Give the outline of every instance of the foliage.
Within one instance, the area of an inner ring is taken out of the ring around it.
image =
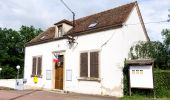
[[[157,97],[170,97],[170,84],[169,86],[170,82],[170,70],[156,70],[154,73],[154,81],[155,89],[155,93]]]
[[[1,80],[2,78],[5,79],[10,79],[12,76],[12,78],[16,78],[16,69],[13,69],[15,68],[8,66],[10,65],[6,65],[1,68],[4,70],[1,71],[0,76]]]
[[[144,96],[136,95],[132,95],[134,96],[125,96],[120,99],[121,100],[151,100],[153,98],[149,98]]]
[[[156,98],[143,96],[138,95],[134,95],[132,96],[125,96],[120,98],[120,100],[168,100],[170,99],[165,97],[161,98]]]
[[[167,49],[167,57],[166,55],[167,59],[167,63],[168,62],[167,66],[170,66],[170,29],[165,29],[162,31],[162,35],[164,39],[164,43]]]
[[[32,26],[28,27],[26,26],[22,26],[19,31],[16,31],[11,29],[3,28],[5,29],[0,28],[0,65],[2,68],[2,77],[0,78],[14,78],[16,77],[16,73],[17,71],[15,67],[18,65],[22,66],[21,67],[20,74],[21,77],[23,75],[24,59],[24,52],[25,44],[31,40],[33,38],[39,34],[39,33],[43,31],[40,29],[36,29]],[[9,74],[9,75],[7,74],[8,72]],[[8,76],[5,76],[6,75]]]
[[[165,29],[162,31],[162,35],[164,39],[164,42],[167,46],[170,45],[170,29]]]
[[[128,73],[129,75],[128,70],[129,68],[127,64],[126,63],[126,59],[124,63],[123,74],[123,89],[124,95],[129,95],[129,86],[130,82],[129,84],[129,78]]]
[[[131,47],[130,52],[130,58],[133,59],[140,59],[138,58],[142,59],[140,58],[145,59],[150,58],[155,59],[155,64],[157,68],[160,67],[158,68],[165,69],[169,69],[170,67],[169,63],[169,59],[170,59],[168,55],[169,55],[168,52],[169,52],[167,48],[167,46],[160,42],[156,41],[152,41],[144,42],[140,41],[139,43],[134,46]]]

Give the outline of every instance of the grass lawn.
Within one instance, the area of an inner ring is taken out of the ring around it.
[[[170,98],[155,98],[155,99],[151,97],[137,96],[138,95],[134,96],[126,96],[119,99],[122,100],[170,100]]]

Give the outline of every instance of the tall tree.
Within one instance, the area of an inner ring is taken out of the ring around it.
[[[152,41],[144,42],[140,41],[139,43],[131,47],[130,52],[130,58],[133,59],[146,59],[150,58],[155,59],[155,63],[157,68],[165,69],[170,68],[170,65],[168,68],[168,56],[167,56],[168,54],[166,46],[162,43],[158,41]]]
[[[5,29],[0,28],[0,60],[0,64],[3,70],[2,71],[0,76],[2,77],[0,78],[14,78],[16,77],[16,73],[17,71],[15,67],[18,65],[22,66],[20,71],[21,75],[20,75],[21,77],[23,73],[24,61],[24,52],[25,44],[31,40],[33,38],[39,34],[39,33],[43,31],[41,29],[37,29],[32,26],[22,26],[19,31],[16,31],[11,29],[3,28]]]

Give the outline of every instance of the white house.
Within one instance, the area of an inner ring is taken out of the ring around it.
[[[24,78],[27,79],[27,83],[25,85],[26,88],[37,88],[52,89],[56,89],[73,92],[89,94],[104,95],[116,96],[120,97],[123,96],[123,77],[122,70],[124,66],[124,62],[125,58],[128,58],[128,54],[130,50],[130,47],[139,41],[150,41],[146,31],[140,11],[137,2],[133,2],[128,4],[124,5],[105,11],[78,19],[75,20],[75,25],[73,26],[72,22],[67,20],[63,20],[55,24],[44,32],[39,35],[26,44],[25,53],[25,61]],[[38,75],[38,80],[33,77]]]

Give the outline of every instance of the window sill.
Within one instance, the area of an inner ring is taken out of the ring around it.
[[[31,77],[35,77],[42,78],[42,75],[31,75]]]
[[[102,80],[100,78],[96,78],[88,77],[79,77],[78,80],[81,81],[95,81],[100,82]]]

